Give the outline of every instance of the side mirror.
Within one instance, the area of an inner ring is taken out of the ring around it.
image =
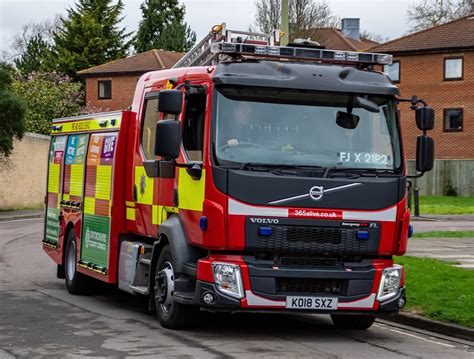
[[[155,145],[155,155],[164,157],[174,159],[178,158],[180,154],[181,134],[180,122],[175,120],[162,120],[157,122],[156,126]]]
[[[355,129],[357,126],[359,122],[360,118],[358,115],[352,114],[346,112],[338,111],[336,115],[336,121],[337,125],[343,128],[348,129]]]
[[[183,95],[181,91],[177,90],[164,90],[159,93],[158,104],[158,111],[163,113],[176,115],[180,114],[182,110],[183,100]]]
[[[432,170],[434,163],[434,142],[432,138],[427,136],[417,136],[416,157],[416,169],[420,172],[424,172]]]
[[[434,128],[435,112],[433,108],[429,106],[422,106],[424,107],[420,107],[416,108],[415,112],[416,118],[416,123],[418,128],[423,131],[431,130]]]

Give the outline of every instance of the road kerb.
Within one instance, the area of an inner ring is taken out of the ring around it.
[[[405,312],[399,312],[401,313],[380,316],[381,319],[410,326],[421,329],[444,335],[474,342],[474,329],[455,324],[442,322],[423,317],[418,315]]]
[[[44,214],[42,213],[40,214],[21,215],[15,216],[0,216],[0,222],[16,220],[27,219],[44,218]]]

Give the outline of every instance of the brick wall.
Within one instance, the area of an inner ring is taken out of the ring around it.
[[[119,110],[123,110],[130,106],[132,102],[136,84],[140,76],[141,75],[134,75],[132,76],[121,76],[99,77],[92,77],[86,78],[86,98],[87,106],[91,108],[96,112],[102,112]],[[103,80],[111,80],[111,99],[98,99],[98,82]]]
[[[31,133],[26,133],[22,141],[15,141],[12,155],[7,159],[0,160],[0,210],[41,207],[44,202],[44,198],[46,191],[46,183],[48,156],[50,137]]]
[[[461,52],[463,53],[434,54],[403,56],[394,56],[394,60],[400,60],[400,71],[401,79],[399,85],[402,97],[410,97],[415,94],[420,98],[428,100],[429,104],[435,109],[436,117],[434,130],[428,133],[435,139],[436,159],[474,159],[474,52]],[[402,129],[406,156],[406,159],[415,159],[416,138],[420,133],[416,126],[414,112],[409,109],[409,104],[400,103]],[[464,79],[459,81],[443,81],[444,57],[464,56]],[[443,132],[443,112],[444,108],[463,108],[463,132]]]

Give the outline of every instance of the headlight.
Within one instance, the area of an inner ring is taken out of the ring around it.
[[[238,265],[231,264],[225,263],[213,263],[214,280],[218,290],[223,293],[239,299],[244,297],[243,292],[242,278],[240,268]]]
[[[389,299],[397,295],[398,291],[399,291],[403,268],[398,265],[394,265],[393,267],[387,268],[383,270],[382,276],[378,291],[377,300],[382,301]]]

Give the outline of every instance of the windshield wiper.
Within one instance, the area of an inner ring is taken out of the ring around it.
[[[327,168],[323,176],[324,177],[328,177],[335,173],[341,173],[345,176],[358,177],[364,176],[375,177],[386,174],[391,175],[400,175],[400,170],[388,169],[362,168],[356,168],[334,167],[330,167],[332,168]]]

